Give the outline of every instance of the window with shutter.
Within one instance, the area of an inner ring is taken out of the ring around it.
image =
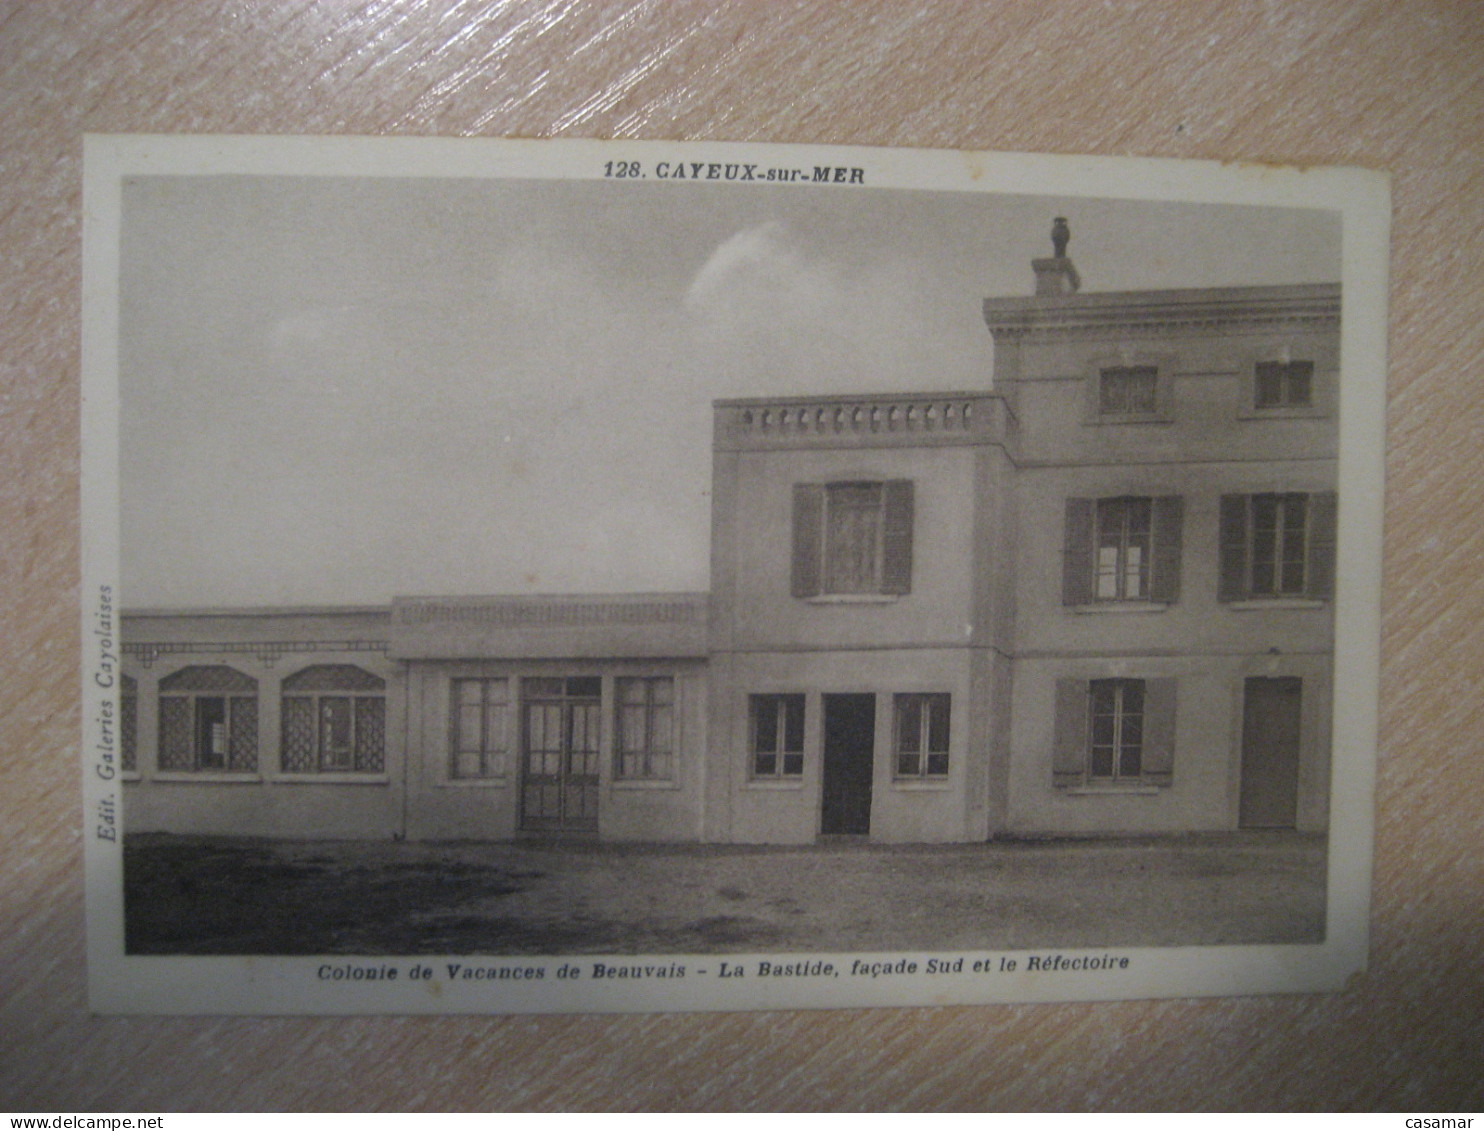
[[[1220,566],[1218,596],[1223,601],[1308,598],[1325,600],[1333,596],[1337,498],[1334,492],[1303,493],[1291,492],[1222,496],[1219,535]]]
[[[1149,679],[1112,678],[1091,680],[1061,679],[1056,683],[1053,764],[1053,783],[1057,788],[1140,786],[1170,786],[1173,781],[1175,734],[1175,680],[1171,678]]]
[[[911,592],[913,562],[914,492],[911,480],[871,480],[794,485],[791,590],[794,597],[904,595]]]
[[[1063,604],[1077,606],[1116,602],[1151,602],[1168,604],[1178,600],[1184,503],[1179,496],[1157,497],[1126,496],[1093,500],[1073,498],[1066,501],[1063,573]]]

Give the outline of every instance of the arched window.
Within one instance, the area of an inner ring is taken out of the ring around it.
[[[159,681],[160,730],[159,770],[186,772],[208,771],[255,772],[257,768],[257,680],[224,665],[189,666]]]
[[[287,773],[348,772],[380,773],[384,766],[385,720],[385,680],[354,665],[327,664],[308,667],[286,678],[282,684],[282,770]]]

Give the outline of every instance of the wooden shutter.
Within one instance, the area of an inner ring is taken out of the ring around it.
[[[1095,501],[1087,498],[1070,498],[1066,500],[1065,521],[1062,604],[1069,606],[1089,604],[1093,599]]]
[[[1219,522],[1219,570],[1218,599],[1222,601],[1237,601],[1247,596],[1248,547],[1247,540],[1248,495],[1233,494],[1221,496]]]
[[[883,554],[882,593],[894,595],[905,595],[911,592],[913,557],[914,513],[914,485],[912,480],[888,480],[883,483]]]
[[[1144,736],[1141,764],[1142,778],[1150,784],[1163,787],[1172,784],[1175,749],[1176,680],[1171,678],[1145,680],[1144,715]]]
[[[1183,499],[1179,496],[1164,496],[1153,499],[1153,547],[1152,574],[1150,591],[1152,601],[1173,604],[1179,599],[1183,522]]]
[[[1336,549],[1337,496],[1335,492],[1320,492],[1309,495],[1308,557],[1306,593],[1310,598],[1327,599],[1334,597]]]
[[[1064,788],[1083,784],[1088,756],[1088,683],[1084,680],[1069,678],[1056,680],[1055,701],[1053,766],[1053,786]]]
[[[811,597],[819,594],[821,581],[821,560],[824,490],[820,484],[796,484],[793,489],[791,592],[794,597]]]

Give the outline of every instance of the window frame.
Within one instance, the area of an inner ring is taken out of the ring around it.
[[[678,684],[674,675],[624,675],[614,677],[613,706],[613,778],[616,783],[630,784],[641,783],[671,784],[676,780],[678,769]],[[626,710],[636,708],[644,713],[644,744],[640,749],[626,749],[627,734]],[[664,751],[655,750],[654,737],[657,732],[655,717],[659,712],[667,712],[668,720],[664,727],[666,742]],[[641,703],[625,702],[625,688],[639,685],[644,691]],[[668,686],[668,700],[662,703],[656,701],[655,692],[662,686]],[[630,757],[637,759],[639,772],[628,772],[624,761]],[[655,761],[661,758],[668,760],[663,773],[655,770]]]
[[[1304,358],[1283,359],[1277,358],[1260,358],[1252,364],[1252,394],[1248,406],[1253,413],[1261,415],[1309,415],[1317,408],[1316,365],[1312,359]],[[1263,398],[1265,369],[1277,369],[1278,373],[1272,374],[1278,381],[1281,394],[1280,399],[1265,403]],[[1294,400],[1293,395],[1295,378],[1302,376],[1306,396],[1301,400]]]
[[[1096,498],[1071,496],[1064,501],[1064,531],[1062,577],[1062,605],[1079,612],[1133,610],[1159,611],[1179,602],[1184,548],[1184,498],[1180,495],[1132,493]],[[1125,517],[1115,548],[1113,596],[1099,594],[1105,525],[1113,527],[1111,516],[1120,511],[1126,516],[1133,503],[1148,507],[1148,531],[1143,537],[1148,553],[1141,552],[1140,580],[1143,591],[1132,595],[1128,591],[1128,525]]]
[[[797,483],[793,485],[790,590],[794,597],[829,603],[893,601],[911,593],[915,528],[915,488],[913,480],[860,475],[811,483]],[[843,515],[870,509],[876,516],[870,535],[871,577],[863,582],[844,582],[836,569],[836,551]],[[875,500],[866,506],[846,502],[846,495],[864,490],[875,491]]]
[[[257,776],[260,769],[261,747],[258,680],[226,664],[190,665],[162,678],[157,686],[158,724],[156,770],[158,774]],[[185,723],[190,765],[179,765],[178,752],[168,749],[173,711],[168,706],[175,703],[185,704]],[[209,727],[222,726],[225,750],[219,755],[213,751],[207,758],[205,737]],[[207,704],[220,704],[221,723],[213,723],[205,712]],[[212,678],[224,682],[223,687],[189,686],[194,681],[208,682]],[[240,740],[247,749],[237,748]]]
[[[1178,360],[1173,354],[1130,352],[1104,355],[1091,358],[1085,363],[1083,423],[1089,425],[1152,424],[1168,424],[1173,422],[1175,375],[1178,369]],[[1152,383],[1152,401],[1147,407],[1131,408],[1108,408],[1105,387],[1109,380],[1120,376],[1127,378],[1146,375]]]
[[[748,778],[757,782],[799,782],[804,775],[808,717],[807,698],[803,692],[752,693],[748,698]],[[772,750],[762,750],[759,743],[767,729],[772,729]],[[763,728],[761,717],[764,708],[773,711],[773,724],[771,728]],[[790,729],[796,729],[798,741],[796,748],[789,745]],[[763,756],[772,756],[772,769],[761,769]],[[796,728],[791,728],[790,710],[796,712]]]
[[[311,664],[286,676],[280,684],[280,720],[279,773],[297,779],[322,775],[383,775],[386,771],[386,680],[354,664]],[[327,738],[330,707],[345,704],[345,742],[336,746],[344,755],[332,759]],[[307,724],[309,765],[290,766],[291,746],[298,748],[302,739],[291,739],[291,729]],[[308,686],[294,686],[299,680]],[[376,718],[374,727],[368,715]]]
[[[894,694],[892,753],[893,779],[900,782],[942,782],[950,776],[952,764],[951,749],[952,695],[947,692],[907,692]],[[935,745],[933,738],[935,714],[941,708],[942,746]],[[904,750],[904,739],[910,730],[915,730],[916,750]],[[915,726],[908,727],[909,715],[916,712]],[[911,768],[906,768],[909,757],[915,760]]]
[[[1173,785],[1176,750],[1176,715],[1178,684],[1176,677],[1111,675],[1104,671],[1084,677],[1062,677],[1055,680],[1052,751],[1052,786],[1068,794],[1154,794]],[[1121,766],[1122,740],[1119,727],[1128,721],[1120,705],[1129,688],[1138,686],[1140,697],[1138,764],[1137,771]],[[1099,692],[1113,691],[1119,711],[1114,720],[1113,744],[1101,740],[1096,723]],[[1108,773],[1095,772],[1098,746],[1111,748],[1112,760]]]
[[[518,708],[512,693],[513,676],[452,676],[449,680],[449,749],[447,772],[449,780],[462,783],[507,780],[510,774],[511,754],[512,716]],[[460,710],[465,706],[459,688],[471,685],[479,688],[478,704],[479,733],[477,746],[464,746]],[[491,706],[501,706],[500,744],[498,750],[491,742],[489,719]],[[460,756],[471,753],[478,756],[478,773],[465,773],[460,767]],[[491,685],[501,685],[503,702],[493,705],[490,700]]]
[[[1335,491],[1264,491],[1221,495],[1218,537],[1218,600],[1224,604],[1293,605],[1334,599],[1338,499]],[[1260,510],[1273,507],[1272,552],[1264,551],[1259,540],[1269,527],[1259,527]],[[1300,499],[1303,503],[1302,531],[1296,532],[1291,510]],[[1291,583],[1288,572],[1295,563],[1302,569],[1302,578]],[[1273,574],[1270,583],[1256,575],[1259,565]],[[1293,538],[1298,537],[1301,560],[1291,554]]]

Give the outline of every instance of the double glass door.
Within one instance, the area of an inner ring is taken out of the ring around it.
[[[526,830],[571,833],[596,833],[598,827],[601,688],[600,677],[576,677],[568,678],[530,678],[523,681],[521,827]]]

